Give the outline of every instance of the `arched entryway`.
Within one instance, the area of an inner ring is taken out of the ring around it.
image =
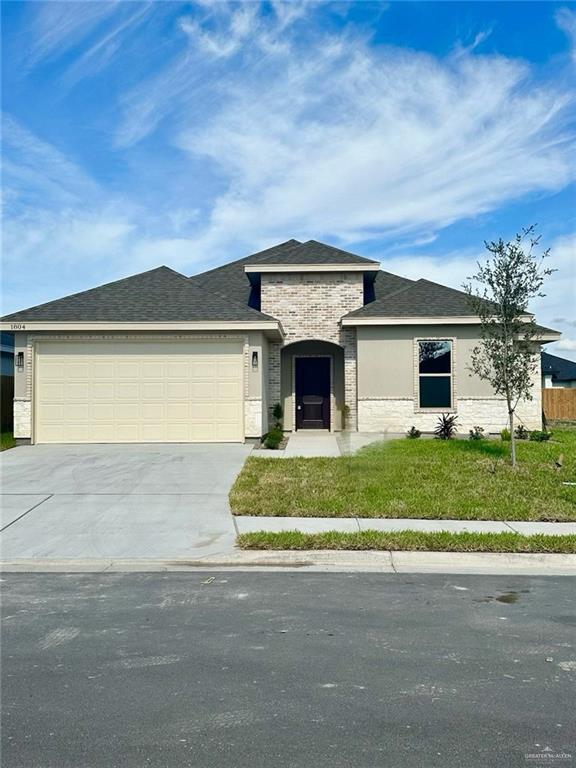
[[[344,389],[344,350],[337,344],[320,340],[306,340],[293,343],[281,349],[281,395],[284,412],[284,428],[288,430],[319,429],[335,431],[343,429]]]

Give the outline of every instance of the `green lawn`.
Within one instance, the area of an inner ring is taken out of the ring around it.
[[[244,549],[271,550],[365,550],[420,551],[479,552],[538,553],[561,553],[572,554],[576,553],[576,535],[538,535],[528,536],[512,533],[450,533],[446,532],[426,533],[413,531],[385,532],[367,530],[356,533],[329,532],[313,534],[307,534],[296,531],[275,533],[265,532],[257,532],[238,535],[237,539],[239,546]]]
[[[352,457],[275,459],[249,458],[231,491],[230,500],[233,512],[238,515],[370,517],[499,520],[576,521],[576,486],[562,485],[563,481],[576,482],[576,429],[555,428],[552,440],[546,443],[518,441],[519,466],[515,471],[508,463],[509,444],[494,440],[477,441],[401,440],[379,443],[368,447]],[[557,470],[555,463],[562,455],[562,468]]]
[[[2,432],[0,435],[0,451],[6,450],[15,446],[15,441],[11,432]]]

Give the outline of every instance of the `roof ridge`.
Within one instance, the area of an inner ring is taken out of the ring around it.
[[[360,259],[368,263],[380,263],[379,261],[362,256],[359,255],[330,244],[321,242],[314,239],[311,239],[301,244],[303,245],[312,244],[321,246],[327,248],[331,249],[348,256],[353,256],[357,259]]]
[[[13,312],[6,315],[2,316],[1,320],[8,318],[12,315],[35,310],[63,300],[72,299],[94,291],[134,279],[134,278],[164,270],[181,277],[187,280],[186,276],[165,265],[161,265],[150,269],[137,274],[128,276],[97,285],[87,289],[54,299]]]
[[[256,256],[260,253],[287,245],[290,243],[301,245],[303,244],[294,239],[289,239],[289,240],[254,253],[240,258],[230,262],[226,262],[203,272],[197,273],[188,277],[190,279],[209,275],[214,272],[226,267],[237,265],[247,261],[247,260]]]

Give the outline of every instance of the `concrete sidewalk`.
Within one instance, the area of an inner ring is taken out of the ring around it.
[[[352,532],[375,530],[384,532],[405,531],[434,532],[447,531],[453,533],[465,532],[476,533],[517,533],[525,535],[576,535],[576,522],[562,523],[514,521],[435,520],[403,518],[393,519],[347,517],[349,518],[310,517],[235,516],[234,520],[238,533],[247,533],[259,531],[275,532],[298,531],[305,533],[319,533],[331,531]]]

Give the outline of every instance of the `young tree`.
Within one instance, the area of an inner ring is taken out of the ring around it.
[[[556,270],[544,267],[544,260],[549,254],[549,250],[539,252],[540,237],[535,235],[535,226],[530,226],[508,242],[501,240],[484,243],[490,255],[484,264],[478,263],[478,271],[464,287],[469,296],[472,308],[479,317],[481,325],[481,343],[472,352],[471,370],[481,378],[489,382],[497,394],[505,396],[509,421],[511,460],[512,466],[516,466],[516,449],[514,431],[514,415],[520,399],[532,399],[533,375],[538,365],[538,327],[528,309],[531,299],[544,296],[541,291],[545,278]]]

